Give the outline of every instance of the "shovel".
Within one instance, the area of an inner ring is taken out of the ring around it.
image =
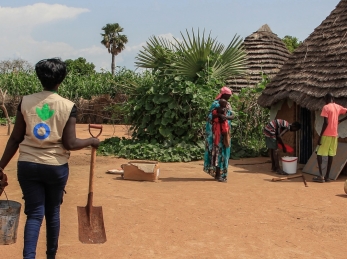
[[[92,147],[91,156],[90,170],[89,187],[88,199],[86,207],[77,206],[78,217],[79,233],[79,238],[80,242],[87,244],[98,244],[106,242],[106,236],[103,217],[102,207],[100,206],[96,207],[92,205],[93,199],[93,181],[95,164],[96,156],[96,149]],[[102,125],[89,124],[89,131],[92,137],[98,138],[102,132]],[[100,130],[99,134],[95,137],[91,132],[91,128],[98,129]]]

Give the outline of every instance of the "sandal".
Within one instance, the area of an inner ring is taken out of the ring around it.
[[[314,176],[312,180],[315,182],[324,183],[325,181],[325,179],[321,177],[316,176],[315,178]]]

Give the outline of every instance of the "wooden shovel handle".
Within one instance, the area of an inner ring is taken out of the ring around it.
[[[96,149],[92,147],[91,156],[90,169],[89,184],[89,188],[88,199],[87,206],[89,210],[90,211],[91,211],[93,200],[93,192],[94,174],[95,169],[96,153]]]
[[[93,200],[93,190],[94,174],[95,168],[96,154],[96,150],[93,146],[91,152],[90,172],[89,183],[89,187],[88,200],[87,205],[89,213],[91,213]],[[103,125],[95,124],[89,124],[89,127],[88,127],[90,135],[95,138],[97,138],[101,135],[103,127],[101,126]],[[94,129],[98,129],[100,130],[98,135],[94,136],[91,131],[92,127]]]

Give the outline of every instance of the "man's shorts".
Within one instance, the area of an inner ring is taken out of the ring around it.
[[[277,140],[275,138],[265,137],[265,140],[266,146],[268,149],[272,149],[277,150],[278,148],[277,144]]]
[[[321,139],[321,144],[317,152],[317,155],[324,156],[335,156],[336,154],[337,149],[338,137],[328,136],[322,136]]]

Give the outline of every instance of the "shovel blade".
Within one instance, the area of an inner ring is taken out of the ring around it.
[[[79,238],[80,242],[87,244],[100,244],[106,242],[106,236],[104,224],[103,217],[102,207],[96,207],[92,206],[90,213],[87,207],[77,207],[78,214],[79,234]]]

